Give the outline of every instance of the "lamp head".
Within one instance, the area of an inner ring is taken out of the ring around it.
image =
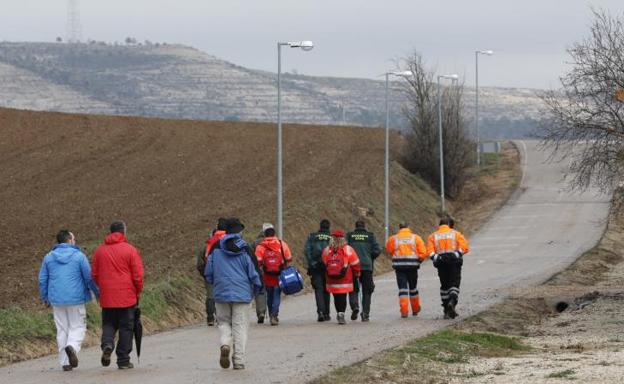
[[[298,42],[289,42],[288,45],[292,48],[300,48],[305,51],[309,51],[313,49],[314,45],[312,41],[302,41]]]
[[[491,50],[479,50],[481,51],[476,51],[480,54],[488,55],[490,56],[494,54],[495,53]]]
[[[443,78],[455,80],[459,79],[459,76],[456,74],[449,74],[445,75],[440,75],[437,77]]]
[[[387,73],[394,76],[407,77],[408,77],[412,75],[412,72],[410,71],[395,71]]]

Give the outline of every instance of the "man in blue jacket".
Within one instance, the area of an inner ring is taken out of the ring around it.
[[[56,235],[57,243],[44,258],[39,275],[39,286],[41,298],[45,304],[53,307],[54,319],[57,331],[57,339],[60,365],[64,371],[70,371],[78,366],[78,360],[77,356],[86,333],[86,314],[85,303],[92,299],[91,292],[99,299],[99,289],[91,278],[91,270],[86,256],[76,244],[74,234],[67,230],[62,230]]]
[[[214,247],[206,265],[205,276],[207,282],[213,285],[213,293],[215,302],[217,322],[220,333],[220,366],[225,369],[230,367],[230,350],[233,349],[232,360],[234,369],[244,369],[244,363],[245,351],[249,321],[249,309],[255,293],[263,287],[250,254],[250,248],[240,235],[245,226],[236,217],[225,220],[226,235],[220,240],[219,247]]]

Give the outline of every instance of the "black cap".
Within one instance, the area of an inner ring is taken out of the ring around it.
[[[323,230],[327,230],[327,232],[330,228],[330,221],[326,219],[322,219],[320,223],[320,229]]]
[[[221,217],[221,218],[218,219],[217,228],[217,230],[223,230],[227,229],[225,227],[226,223],[226,219]]]
[[[114,232],[125,233],[126,231],[126,224],[122,221],[114,221],[110,226],[110,233],[116,233]]]
[[[238,218],[229,218],[225,220],[225,230],[227,234],[236,234],[241,232],[245,227]]]

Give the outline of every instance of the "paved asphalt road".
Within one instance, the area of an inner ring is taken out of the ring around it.
[[[428,263],[421,268],[419,285],[424,309],[417,318],[399,319],[397,292],[393,274],[378,276],[370,323],[350,322],[344,327],[334,323],[316,323],[313,295],[305,295],[287,299],[282,306],[280,327],[251,325],[247,352],[247,369],[243,371],[222,370],[218,363],[218,330],[202,326],[193,326],[149,337],[144,340],[142,362],[132,371],[118,371],[113,364],[108,368],[99,367],[99,349],[91,348],[80,353],[80,367],[72,373],[59,372],[55,357],[48,357],[0,368],[0,383],[150,383],[303,383],[334,368],[359,361],[378,352],[443,327],[450,322],[441,319],[437,278],[432,265]],[[519,191],[471,240],[473,251],[465,257],[464,277],[458,312],[464,317],[482,310],[504,298],[513,287],[537,284],[571,263],[583,252],[596,244],[604,230],[609,207],[609,197],[597,195],[592,191],[579,195],[566,193],[561,180],[565,164],[545,164],[546,154],[539,151],[535,142],[517,142],[523,154],[524,175]]]

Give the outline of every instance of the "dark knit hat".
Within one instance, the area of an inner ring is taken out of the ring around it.
[[[125,233],[126,231],[126,226],[125,222],[121,221],[114,221],[110,226],[110,233],[116,233],[114,232]]]
[[[320,223],[320,229],[323,230],[329,230],[330,228],[330,221],[327,219],[322,219]]]
[[[236,234],[241,232],[245,227],[238,218],[233,217],[225,220],[225,230],[227,234]]]
[[[366,227],[365,222],[363,220],[359,220],[355,222],[355,228],[360,229],[365,229]]]
[[[217,230],[223,230],[223,232],[226,228],[225,227],[226,223],[226,219],[221,217],[221,218],[218,219],[217,228]]]

